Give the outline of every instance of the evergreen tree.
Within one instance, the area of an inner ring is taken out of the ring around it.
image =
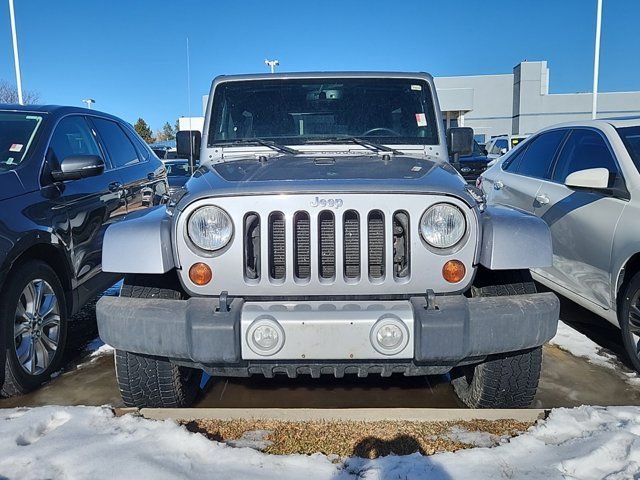
[[[162,129],[163,139],[163,140],[167,141],[170,140],[174,140],[176,137],[174,128],[171,126],[169,122],[165,122],[165,123]]]
[[[134,128],[135,130],[145,142],[149,144],[154,142],[155,140],[153,136],[152,131],[144,119],[140,118],[135,122]]]

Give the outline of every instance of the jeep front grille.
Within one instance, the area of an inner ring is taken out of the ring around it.
[[[295,281],[308,281],[313,276],[323,282],[335,280],[338,274],[347,282],[359,280],[364,271],[369,280],[375,283],[385,278],[388,259],[393,261],[392,275],[397,279],[408,278],[410,269],[409,213],[397,210],[388,220],[382,211],[378,210],[362,213],[352,210],[335,213],[330,210],[322,210],[313,218],[308,211],[298,211],[289,219],[281,212],[270,212],[266,214],[268,224],[266,240],[261,238],[261,215],[253,211],[244,216],[244,274],[246,279],[259,280],[264,269],[259,266],[265,260],[268,264],[269,280],[279,283],[287,280],[287,271],[291,272]],[[262,241],[266,241],[267,259],[260,259]],[[386,236],[386,222],[393,222],[393,236]],[[291,232],[293,239],[286,239],[287,232]],[[362,230],[366,232],[363,245]],[[362,218],[366,219],[366,225],[361,224]],[[292,251],[286,251],[289,243]],[[290,229],[287,222],[293,222]],[[336,271],[340,263],[341,270]]]

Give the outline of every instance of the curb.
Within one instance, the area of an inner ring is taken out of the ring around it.
[[[229,420],[249,419],[287,421],[294,422],[319,421],[402,421],[425,422],[487,420],[512,420],[526,422],[533,422],[546,417],[548,410],[540,409],[480,409],[402,408],[320,409],[270,409],[198,408],[173,409],[149,408],[138,409],[133,408],[121,408],[113,410],[116,416],[128,414],[138,414],[147,419],[160,420],[200,420],[204,419]]]

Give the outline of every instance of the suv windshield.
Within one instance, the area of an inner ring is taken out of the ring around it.
[[[340,144],[342,137],[354,137],[371,140],[379,144],[427,144],[431,145],[438,144],[437,123],[433,106],[432,94],[428,83],[424,80],[381,78],[333,78],[329,79],[287,79],[231,81],[216,86],[209,132],[209,146],[243,141],[257,138],[269,140],[282,144],[297,144],[332,141]]]
[[[619,128],[617,130],[621,137],[635,165],[637,170],[640,172],[640,126],[635,126],[631,127]]]
[[[8,170],[17,167],[25,157],[42,120],[41,116],[16,112],[0,112],[0,170]]]

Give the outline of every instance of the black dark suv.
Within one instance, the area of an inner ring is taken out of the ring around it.
[[[160,203],[167,193],[166,170],[161,162],[129,124],[108,114],[76,107],[0,105],[0,382],[3,397],[26,392],[40,385],[59,367],[66,340],[68,320],[81,306],[118,280],[118,276],[102,272],[101,265],[103,236],[107,226],[123,218],[127,213]]]

